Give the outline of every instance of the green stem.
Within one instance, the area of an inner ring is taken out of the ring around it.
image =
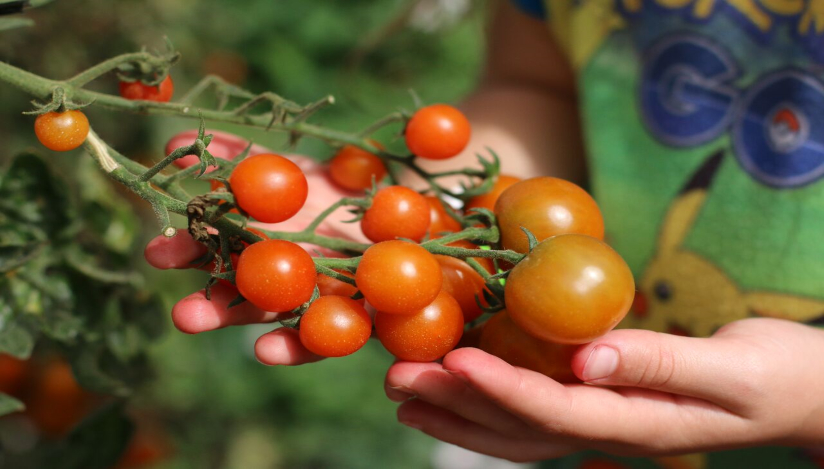
[[[81,88],[90,82],[105,74],[110,72],[125,64],[129,63],[140,62],[147,63],[152,66],[160,66],[168,64],[167,60],[156,56],[146,52],[140,52],[138,53],[130,53],[117,56],[100,63],[80,73],[69,79],[65,80],[65,84],[69,86]]]

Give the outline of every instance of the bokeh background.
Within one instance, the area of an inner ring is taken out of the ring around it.
[[[145,47],[160,50],[167,36],[183,56],[172,72],[178,97],[207,73],[214,73],[254,91],[271,90],[302,104],[331,93],[337,98],[336,105],[319,113],[313,122],[344,130],[355,130],[398,108],[414,108],[411,89],[425,102],[457,102],[473,88],[482,64],[486,2],[465,0],[122,0],[60,0],[25,14],[36,21],[33,27],[0,32],[0,59],[50,78],[65,78],[111,56]],[[392,358],[374,343],[352,356],[300,367],[264,367],[252,357],[253,340],[273,326],[244,326],[193,336],[177,333],[167,315],[162,316],[164,335],[149,347],[148,377],[127,400],[143,439],[144,453],[155,454],[151,468],[431,468],[434,441],[396,423],[395,406],[382,394],[383,375]],[[194,128],[196,121],[114,113],[92,108],[86,111],[99,134],[121,152],[145,163],[161,159],[165,142],[178,131]],[[131,266],[144,274],[147,289],[160,293],[166,312],[180,298],[204,285],[206,274],[180,271],[152,272],[142,259],[140,246],[157,233],[148,205],[122,194],[116,205],[141,217],[127,230],[138,238],[130,255]],[[58,173],[74,175],[78,159],[87,158],[81,151],[55,155],[37,147],[31,118],[20,113],[31,108],[28,96],[0,84],[0,162],[25,149],[36,149]],[[284,136],[208,122],[209,128],[232,131],[275,149],[285,149]],[[329,147],[305,138],[294,151],[324,160],[331,156]],[[116,93],[116,79],[112,76],[94,82],[92,88]]]

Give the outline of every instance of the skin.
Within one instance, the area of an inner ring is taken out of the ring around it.
[[[642,456],[665,455],[769,444],[807,446],[824,445],[824,395],[816,390],[824,389],[824,331],[792,322],[772,319],[747,319],[730,323],[708,338],[688,338],[639,330],[615,330],[574,352],[572,366],[575,375],[590,385],[561,384],[536,372],[514,367],[476,348],[461,348],[446,355],[441,363],[398,362],[389,369],[386,379],[386,395],[402,404],[398,408],[399,421],[439,439],[486,454],[516,461],[530,461],[555,457],[590,448],[617,454]],[[425,162],[429,168],[443,169],[474,164],[474,154],[488,146],[506,156],[506,173],[516,176],[550,175],[581,183],[586,177],[572,72],[542,22],[523,16],[506,2],[499,2],[490,30],[487,71],[476,93],[461,106],[474,126],[466,152],[445,162]],[[198,292],[176,307],[175,325],[193,334],[238,323],[272,321],[274,315],[248,310],[241,314],[226,315],[225,304],[206,307]],[[254,351],[264,364],[295,365],[320,359],[301,346],[295,330],[278,330],[260,337]],[[594,350],[616,350],[617,361],[590,361]],[[169,251],[165,261],[174,266],[186,261],[175,257],[186,250]],[[330,201],[315,192],[307,203],[323,206]],[[146,257],[156,254],[150,245]]]

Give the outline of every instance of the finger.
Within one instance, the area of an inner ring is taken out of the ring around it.
[[[144,256],[148,263],[152,266],[159,269],[180,269],[192,267],[192,262],[206,254],[207,250],[204,245],[194,240],[187,230],[178,230],[174,237],[157,236],[148,243],[144,251]]]
[[[314,354],[306,349],[300,341],[298,330],[283,327],[263,335],[255,342],[255,354],[257,358],[262,364],[269,365],[297,365],[319,361],[324,358]]]
[[[538,440],[514,437],[467,420],[455,414],[418,399],[412,399],[400,405],[397,412],[398,420],[403,424],[419,430],[437,439],[480,453],[517,462],[526,462],[559,457],[570,453],[574,450],[567,445]]]
[[[211,300],[206,298],[205,289],[181,299],[174,307],[172,311],[173,324],[183,333],[194,334],[222,328],[227,326],[271,322],[277,318],[277,314],[260,310],[247,301],[230,308],[228,306],[238,295],[237,289],[219,284],[217,284],[211,288]]]
[[[615,330],[578,350],[572,358],[573,371],[583,381],[595,384],[639,387],[703,399],[731,408],[736,408],[747,392],[747,379],[754,374],[746,372],[758,364],[741,353],[731,341],[720,339],[692,338],[639,330]]]
[[[472,389],[463,381],[443,370],[441,364],[431,363],[398,362],[391,367],[387,373],[386,382],[390,389],[395,388],[410,394],[407,398],[412,396],[453,413],[477,424],[498,430],[508,435],[536,436],[534,430],[515,417]]]
[[[576,438],[592,444],[619,444],[633,448],[641,447],[664,450],[690,449],[685,444],[713,446],[718,441],[728,441],[751,430],[744,420],[720,407],[702,400],[645,389],[633,388],[611,389],[586,385],[563,385],[541,374],[512,366],[497,358],[476,349],[466,348],[453,351],[443,359],[444,368],[466,382],[474,389],[540,432]]]

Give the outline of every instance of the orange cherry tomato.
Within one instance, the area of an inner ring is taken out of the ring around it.
[[[603,239],[604,233],[604,225],[602,216],[597,204],[588,193],[576,185],[562,179],[547,177],[539,177],[522,181],[512,185],[502,193],[496,203],[494,211],[498,219],[503,247],[523,253],[528,252],[528,238],[520,227],[525,227],[540,241],[552,236],[575,233]]]
[[[121,81],[119,85],[119,93],[123,98],[131,100],[140,100],[160,102],[167,102],[171,100],[174,90],[174,86],[171,77],[167,75],[165,79],[160,84],[155,86],[147,85],[139,81],[129,82]]]
[[[331,180],[346,190],[360,191],[372,188],[373,179],[378,184],[386,176],[387,170],[382,160],[374,154],[352,145],[346,145],[337,152],[330,162],[329,167]],[[376,142],[371,142],[378,146]]]
[[[438,197],[430,196],[426,196],[425,198],[430,207],[430,220],[429,231],[431,240],[441,237],[444,233],[459,232],[462,228],[461,224],[449,215]]]
[[[484,208],[493,211],[497,200],[502,192],[509,187],[517,182],[521,181],[521,178],[501,174],[497,178],[491,190],[485,194],[479,195],[472,198],[468,201],[464,207],[467,211],[474,208]]]
[[[459,304],[464,315],[464,321],[469,322],[479,317],[483,311],[476,298],[484,305],[487,304],[483,295],[485,283],[482,277],[470,266],[466,262],[450,256],[436,255],[435,257],[440,265],[443,278],[443,290],[451,295]]]
[[[471,127],[469,122],[459,110],[451,106],[442,104],[435,104],[418,109],[409,121],[405,130],[405,138],[407,146],[414,155],[426,159],[439,160],[451,158],[462,152],[469,142],[471,131]]]
[[[424,196],[407,187],[399,186],[391,186],[379,189],[373,198],[372,204],[365,212],[361,222],[361,229],[364,235],[373,242],[378,242],[406,238],[416,241],[423,239],[429,227],[430,221],[430,208]]]
[[[572,234],[553,237],[542,242],[511,270],[505,285],[505,300],[507,309],[512,320],[527,333],[540,339],[565,344],[582,344],[590,342],[614,328],[627,313],[633,302],[635,286],[631,271],[620,255],[600,240],[585,235]]]
[[[61,113],[55,112],[49,112],[38,116],[35,121],[34,127],[35,133],[39,141],[47,148],[54,151],[69,151],[77,148],[82,145],[85,141],[90,129],[89,122],[84,113],[78,110],[69,110]]]
[[[253,304],[263,310],[275,312],[286,312],[298,307],[310,299],[316,285],[317,276],[312,258],[304,249],[292,242],[281,240],[267,240],[255,243],[243,250],[237,263],[235,284],[242,295]]]
[[[378,310],[390,314],[415,314],[435,299],[442,287],[442,276],[440,267],[435,257],[419,245],[403,241],[396,240],[382,242],[369,247],[364,253],[355,274],[356,284],[368,302]]]
[[[43,434],[49,437],[59,437],[66,434],[71,429],[91,410],[92,400],[92,395],[81,388],[75,379],[71,367],[67,362],[60,360],[53,360],[45,365],[35,383],[35,387],[29,396],[25,396],[26,406],[26,414]]]
[[[264,223],[277,223],[287,220],[293,216],[304,206],[308,193],[308,185],[305,175],[296,164],[284,157],[273,154],[260,154],[246,158],[237,165],[230,176],[230,185],[238,205],[252,217]]]
[[[304,346],[313,353],[326,357],[339,357],[351,354],[360,349],[368,340],[371,334],[372,326],[372,320],[362,304],[345,296],[332,295],[319,297],[308,308],[300,320],[299,338]]]
[[[413,314],[409,315],[388,314],[379,310],[375,318],[376,333],[383,346],[397,358],[408,361],[425,362],[437,360],[456,347],[463,333],[464,321],[459,304],[448,293],[441,291],[432,303]]]
[[[526,333],[513,322],[506,310],[497,313],[484,323],[481,330],[478,347],[488,353],[498,357],[512,365],[532,370],[543,374],[561,382],[579,382],[571,368],[571,358],[578,346],[563,345],[541,340]]]

